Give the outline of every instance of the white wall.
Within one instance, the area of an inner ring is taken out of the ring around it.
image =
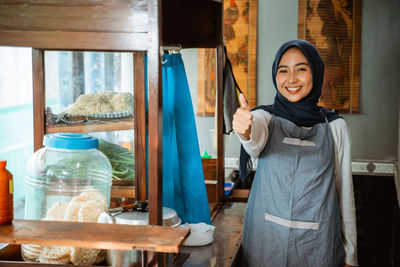
[[[362,11],[361,78],[360,85],[360,114],[356,115],[348,115],[344,116],[350,128],[352,135],[353,153],[353,157],[357,158],[372,159],[397,159],[399,111],[400,95],[400,70],[399,66],[400,58],[399,50],[400,46],[400,1],[396,0],[374,1],[376,0],[364,0]]]

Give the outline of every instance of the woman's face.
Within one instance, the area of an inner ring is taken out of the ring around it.
[[[311,69],[306,58],[299,48],[292,47],[285,52],[281,58],[278,66],[276,78],[276,82],[279,92],[287,99],[291,102],[298,102],[309,94],[312,89],[313,83],[313,79]]]

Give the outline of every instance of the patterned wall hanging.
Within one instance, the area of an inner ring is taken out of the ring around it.
[[[320,53],[325,65],[325,76],[323,89],[319,104],[320,105],[330,109],[335,109],[345,113],[357,113],[359,109],[360,58],[361,46],[361,0],[299,0],[298,29],[298,38],[307,40],[314,44]]]
[[[256,106],[256,64],[257,30],[257,12],[258,4],[257,0],[224,0],[224,34],[228,55],[233,67],[233,71],[239,86],[245,95],[251,108]],[[197,110],[197,115],[202,116],[214,116],[216,100],[216,49],[198,49],[198,87]]]

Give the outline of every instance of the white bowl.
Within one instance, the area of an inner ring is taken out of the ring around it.
[[[183,244],[185,246],[202,246],[207,245],[213,242],[214,238],[215,227],[213,225],[209,225],[205,223],[201,223],[193,224],[186,223],[179,226],[183,228],[187,228],[191,230],[190,234]]]

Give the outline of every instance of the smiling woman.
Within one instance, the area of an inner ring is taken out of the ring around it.
[[[282,45],[276,54],[272,69],[272,74],[276,92],[276,96],[273,105],[257,107],[251,111],[244,96],[240,95],[242,105],[234,115],[233,128],[238,134],[243,145],[240,157],[240,172],[242,183],[246,179],[247,163],[250,155],[258,160],[257,168],[249,198],[244,222],[242,247],[243,261],[240,266],[330,266],[357,265],[356,233],[354,196],[351,172],[350,139],[345,121],[334,113],[317,105],[324,79],[324,65],[318,52],[312,44],[303,40],[293,40]]]

